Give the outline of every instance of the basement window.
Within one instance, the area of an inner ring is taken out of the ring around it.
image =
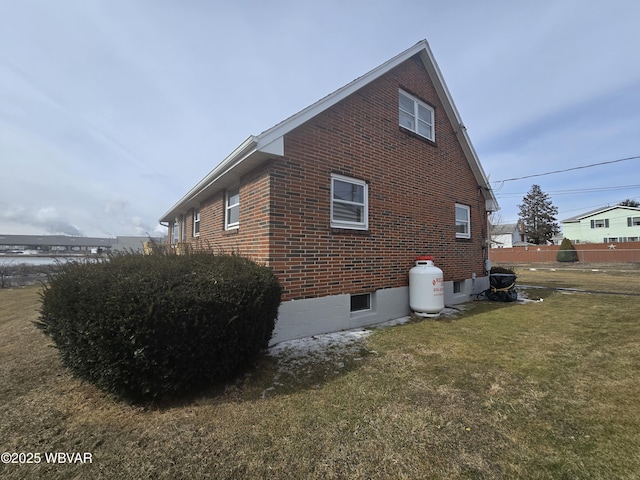
[[[462,282],[460,281],[453,281],[453,293],[461,293],[462,291]]]
[[[365,294],[361,294],[351,295],[350,306],[350,310],[352,313],[356,312],[360,312],[364,311],[371,310],[371,296],[370,292]]]

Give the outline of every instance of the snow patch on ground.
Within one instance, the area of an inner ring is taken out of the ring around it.
[[[406,316],[369,327],[322,334],[281,342],[269,348],[268,354],[277,361],[276,373],[271,386],[262,391],[262,398],[299,386],[305,386],[309,388],[318,388],[323,381],[341,374],[354,365],[363,360],[364,356],[377,354],[367,348],[365,340],[377,329],[390,327],[405,324],[412,320],[411,316]],[[454,317],[465,309],[461,306],[454,308],[446,307],[439,316],[429,319],[434,320]]]
[[[537,303],[544,302],[542,298],[533,299],[529,298],[528,293],[519,288],[517,290],[516,288],[517,294],[517,302],[522,304],[531,303]]]
[[[321,357],[333,349],[344,348],[348,350],[353,348],[362,346],[365,338],[369,336],[375,329],[391,327],[407,323],[412,320],[410,316],[406,316],[364,328],[359,328],[337,332],[322,334],[281,342],[269,348],[269,355],[277,357],[287,357],[291,359],[308,356],[308,355]],[[452,317],[464,310],[463,306],[456,308],[448,307],[442,310],[439,316],[429,319],[434,320],[443,317]]]
[[[366,349],[365,340],[373,331],[362,329],[352,330],[323,334],[282,342],[270,347],[268,353],[277,363],[276,371],[271,385],[262,392],[262,398],[284,390],[299,386],[317,388],[321,382],[341,374],[351,363],[361,361],[364,355],[371,353]]]

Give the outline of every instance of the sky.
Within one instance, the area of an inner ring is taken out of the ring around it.
[[[157,220],[247,137],[259,134],[426,38],[501,206],[495,220],[506,224],[518,220],[518,205],[534,183],[548,194],[561,220],[627,199],[640,200],[640,157],[640,128],[640,3],[635,0],[520,0],[422,0],[226,1],[217,0],[0,0],[0,234],[58,234],[110,237],[121,235],[161,235],[166,231]],[[567,172],[513,180],[560,170]]]

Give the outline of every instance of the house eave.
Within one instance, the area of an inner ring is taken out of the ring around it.
[[[466,128],[456,107],[452,97],[441,72],[431,50],[425,40],[424,48],[420,52],[423,63],[433,82],[439,97],[443,100],[443,105],[447,115],[454,129],[456,135],[479,186],[483,191],[485,195],[487,211],[492,212],[500,210],[498,202],[471,141]]]
[[[159,222],[171,222],[178,216],[193,208],[198,208],[201,202],[220,191],[238,184],[240,177],[268,159],[274,156],[283,154],[283,142],[276,139],[269,143],[261,142],[258,137],[250,136],[175,204],[160,218]]]
[[[171,222],[177,216],[197,207],[201,201],[221,190],[239,182],[240,176],[267,159],[284,155],[284,136],[291,131],[370,83],[412,57],[419,55],[421,60],[433,82],[449,119],[452,124],[467,160],[486,201],[485,207],[489,211],[496,211],[500,208],[457,110],[427,41],[422,40],[413,46],[367,73],[269,129],[256,136],[250,136],[160,218],[160,222]]]

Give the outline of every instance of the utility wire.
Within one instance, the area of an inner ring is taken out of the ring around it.
[[[635,156],[609,161],[601,162],[593,164],[575,167],[543,173],[511,178],[502,180],[494,181],[490,183],[502,183],[510,181],[520,180],[530,178],[543,176],[570,171],[589,168],[591,167],[621,162],[636,159],[640,159],[640,156]]]
[[[631,189],[636,189],[640,188],[640,185],[629,185],[625,186],[596,187],[580,189],[559,190],[553,191],[545,191],[549,194],[560,195],[566,195],[586,193],[590,193],[610,191],[615,191]],[[497,193],[496,197],[501,198],[514,197],[518,197],[526,194],[522,192],[506,192],[504,193]]]

